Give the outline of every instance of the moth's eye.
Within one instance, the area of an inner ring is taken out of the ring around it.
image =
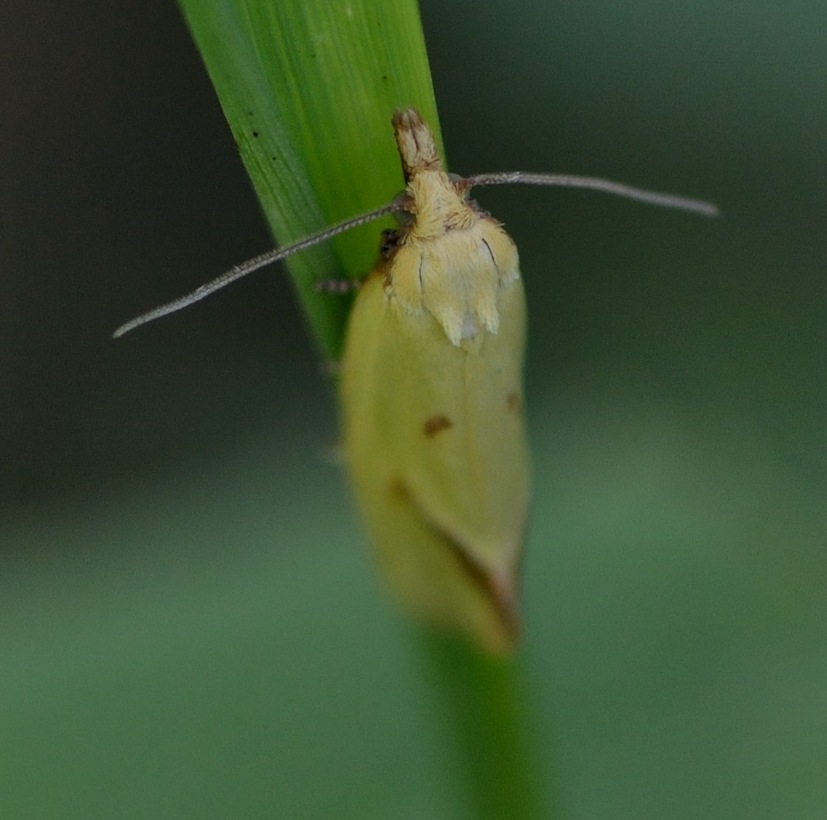
[[[402,227],[410,226],[414,220],[414,216],[410,209],[412,204],[412,200],[410,196],[407,192],[403,191],[395,196],[391,204],[397,209],[393,211],[393,215],[398,225]]]

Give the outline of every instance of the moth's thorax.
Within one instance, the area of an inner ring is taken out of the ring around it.
[[[409,208],[413,221],[408,232],[420,239],[437,239],[450,231],[470,229],[476,224],[480,217],[477,211],[466,200],[464,194],[459,191],[443,170],[424,170],[416,173],[410,178],[406,189],[411,203]]]
[[[517,250],[513,242],[495,220],[481,213],[465,197],[467,186],[452,181],[442,167],[433,135],[415,110],[399,111],[393,120],[405,177],[411,223],[399,229],[394,246],[382,264],[386,295],[392,309],[429,322],[428,313],[439,324],[452,344],[471,350],[478,349],[484,335],[498,331],[500,291],[519,279]]]
[[[392,308],[411,317],[428,313],[439,323],[452,345],[476,348],[484,332],[496,333],[498,329],[500,292],[514,283],[519,277],[517,249],[511,239],[493,219],[478,216],[470,228],[443,231],[438,237],[422,237],[416,229],[416,223],[404,231],[398,244],[383,264],[386,295]]]

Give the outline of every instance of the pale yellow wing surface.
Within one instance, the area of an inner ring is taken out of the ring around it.
[[[426,618],[468,633],[494,651],[508,650],[518,632],[515,609],[516,573],[528,502],[528,456],[522,412],[522,371],[525,337],[525,309],[522,282],[518,277],[494,289],[494,306],[499,326],[496,333],[482,330],[460,344],[451,344],[445,329],[430,311],[411,312],[401,308],[388,292],[385,270],[381,269],[364,283],[351,316],[342,371],[343,442],[344,454],[358,500],[387,579],[410,608]],[[477,274],[488,276],[491,257]]]

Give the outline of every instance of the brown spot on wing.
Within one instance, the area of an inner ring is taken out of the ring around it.
[[[403,479],[398,476],[391,476],[388,481],[388,491],[391,497],[403,502],[407,502],[410,501],[410,491]]]
[[[443,414],[438,414],[427,418],[423,426],[423,430],[426,436],[431,438],[442,431],[452,427],[453,423],[448,417]]]
[[[522,400],[521,395],[515,391],[508,394],[506,401],[508,411],[518,415],[522,412]]]

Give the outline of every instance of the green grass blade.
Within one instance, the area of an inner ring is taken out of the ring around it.
[[[438,131],[435,103],[417,5],[413,0],[233,0],[180,0],[180,5],[200,51],[274,237],[282,244],[301,238],[339,220],[365,212],[389,201],[404,187],[389,119],[395,107],[416,106]],[[345,296],[314,292],[314,283],[321,279],[363,276],[377,257],[379,228],[372,224],[291,259],[288,265],[310,324],[324,354],[335,359],[340,348],[349,301]]]

